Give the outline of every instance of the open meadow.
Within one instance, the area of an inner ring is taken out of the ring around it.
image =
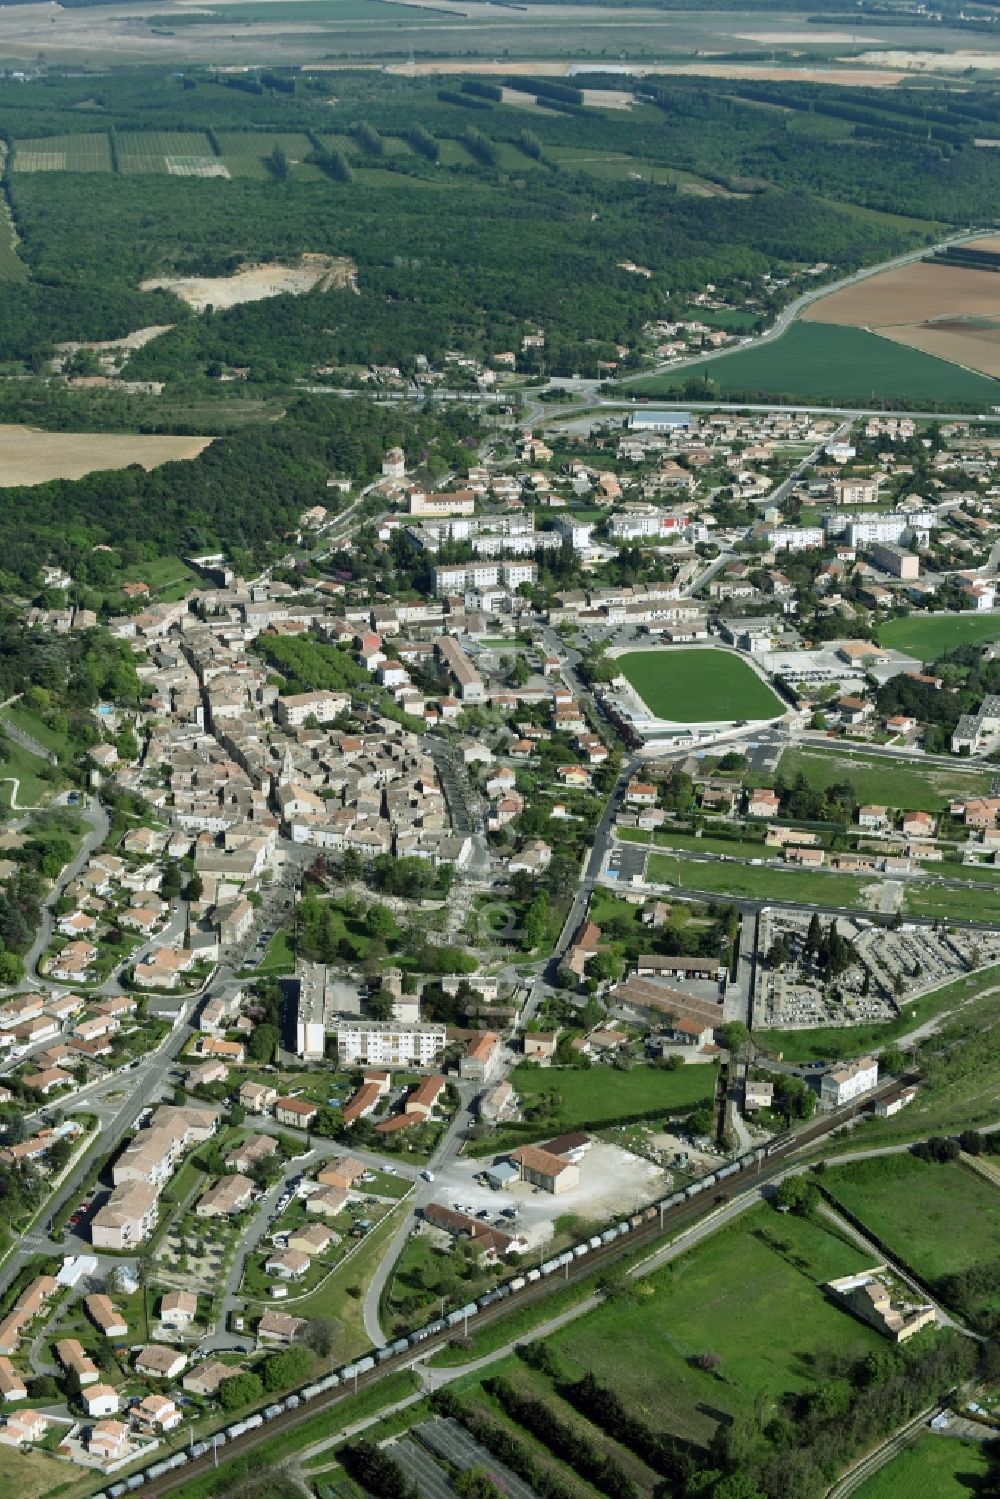
[[[169,461],[194,459],[210,444],[212,438],[129,434],[51,433],[16,425],[0,425],[0,488],[41,484],[53,479],[78,479],[91,472],[125,468],[135,463],[149,471]]]
[[[989,1462],[981,1444],[925,1431],[915,1443],[896,1456],[887,1466],[867,1480],[855,1492],[855,1499],[968,1499],[977,1494],[988,1495],[990,1475],[996,1476],[996,1467]]]
[[[909,1268],[916,1272],[933,1290],[948,1277],[997,1260],[1000,1253],[1000,1189],[960,1163],[929,1163],[911,1155],[896,1155],[827,1168],[823,1178],[824,1188],[863,1222]],[[992,1294],[983,1295],[978,1304],[981,1311],[1000,1310],[1000,1285],[994,1285]]]
[[[908,616],[886,621],[880,628],[878,634],[879,644],[912,655],[923,662],[932,662],[943,654],[964,645],[978,645],[1000,638],[1000,615],[914,613]]]
[[[812,789],[824,790],[833,785],[850,782],[859,803],[877,802],[905,810],[941,811],[954,797],[983,795],[988,792],[991,779],[989,772],[963,769],[958,762],[954,770],[949,767],[912,768],[886,757],[850,755],[819,749],[784,749],[777,770],[785,782],[792,782],[801,774]]]
[[[645,879],[651,883],[743,899],[791,903],[810,902],[821,908],[851,908],[868,909],[871,904],[864,894],[876,883],[847,875],[778,867],[753,867],[749,865],[698,860],[655,851],[648,856]]]
[[[668,649],[628,652],[615,658],[615,664],[654,715],[663,719],[686,723],[715,720],[766,719],[782,715],[783,705],[773,692],[740,657],[724,651],[713,649]]]
[[[639,1285],[634,1302],[611,1301],[552,1336],[549,1342],[572,1376],[588,1372],[627,1395],[634,1414],[655,1427],[706,1443],[721,1420],[754,1413],[755,1401],[764,1404],[764,1425],[771,1419],[776,1401],[790,1392],[815,1389],[820,1354],[859,1359],[882,1345],[878,1335],[826,1299],[822,1283],[857,1269],[858,1252],[815,1223],[760,1207],[751,1211]],[[717,1375],[696,1367],[697,1356],[709,1349],[721,1357]]]

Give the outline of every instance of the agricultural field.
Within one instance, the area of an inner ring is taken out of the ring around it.
[[[696,860],[654,851],[647,860],[646,879],[652,883],[674,886],[681,890],[691,890],[751,900],[763,900],[781,903],[812,903],[821,908],[837,907],[867,909],[869,904],[863,895],[875,882],[840,874],[769,867],[756,868],[748,865]]]
[[[928,262],[919,262],[882,273],[820,299],[802,312],[803,321],[871,329],[896,342],[994,376],[1000,375],[1000,287],[994,274],[979,269]],[[996,249],[995,238],[975,241],[975,249]]]
[[[320,169],[305,162],[305,157],[314,150],[306,135],[295,132],[231,132],[219,131],[218,138],[222,151],[222,162],[231,177],[265,180],[273,176],[267,162],[276,150],[283,152],[292,175],[297,180],[329,181]]]
[[[710,649],[632,651],[616,658],[616,665],[655,716],[677,722],[774,718],[784,712],[783,705],[772,691],[741,658],[727,652]]]
[[[996,1482],[996,1466],[991,1463],[980,1444],[942,1435],[924,1432],[915,1443],[900,1453],[884,1468],[855,1490],[856,1499],[967,1499],[976,1494],[988,1495],[991,1474]]]
[[[954,796],[974,796],[988,793],[991,778],[987,772],[967,771],[959,767],[918,770],[897,763],[887,757],[866,757],[839,754],[835,751],[786,749],[779,760],[778,773],[787,782],[792,782],[801,774],[812,789],[823,790],[832,785],[850,781],[859,803],[876,802],[905,810],[941,811]]]
[[[904,1266],[912,1269],[932,1288],[943,1279],[997,1259],[1000,1242],[1000,1189],[959,1163],[942,1164],[926,1162],[908,1154],[866,1160],[828,1168],[823,1178],[824,1189],[853,1213],[899,1257]],[[980,1302],[982,1312],[1000,1309],[1000,1285]]]
[[[208,137],[200,132],[136,131],[118,133],[116,139],[118,171],[125,175],[165,173],[196,176],[221,175],[223,170],[214,153]]]
[[[934,614],[914,613],[904,617],[887,621],[879,630],[879,645],[908,653],[925,663],[933,661],[943,654],[964,645],[977,645],[1000,638],[1000,618],[994,615],[983,617],[976,614]]]
[[[760,1206],[700,1244],[696,1250],[640,1283],[634,1301],[612,1300],[547,1340],[572,1377],[587,1371],[619,1391],[628,1390],[631,1410],[654,1427],[707,1444],[720,1421],[754,1413],[755,1402],[763,1402],[765,1425],[781,1396],[815,1388],[814,1360],[828,1354],[856,1359],[883,1346],[879,1335],[830,1302],[822,1291],[823,1282],[858,1269],[858,1252],[815,1223]],[[704,1372],[693,1361],[708,1348],[721,1357],[718,1373]]]
[[[697,364],[698,375],[717,384],[721,396],[750,393],[764,397],[867,402],[873,399],[894,399],[919,403],[927,409],[948,409],[950,404],[971,403],[983,410],[1000,399],[1000,384],[990,378],[915,350],[904,348],[863,329],[816,322],[795,322],[782,337]],[[634,393],[660,397],[681,388],[691,371],[670,372],[629,385]]]
[[[149,470],[171,461],[188,460],[197,456],[211,443],[211,438],[125,434],[51,433],[16,425],[0,425],[0,488],[40,484],[56,478],[78,479],[91,472],[124,468],[136,463]]]
[[[111,173],[112,159],[108,134],[102,131],[15,141],[12,168],[14,172],[65,171]]]

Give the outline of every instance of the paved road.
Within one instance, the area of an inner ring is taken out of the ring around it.
[[[409,1208],[400,1225],[389,1242],[366,1292],[363,1311],[366,1332],[374,1347],[383,1346],[386,1341],[380,1319],[380,1300],[398,1259],[417,1221],[420,1210],[433,1200],[440,1189],[422,1179],[417,1180],[416,1190],[409,1200]],[[475,1121],[472,1102],[481,1085],[458,1083],[458,1089],[462,1100],[427,1168],[432,1175],[444,1170],[458,1155],[465,1141],[467,1131]]]
[[[109,816],[97,798],[89,797],[85,806],[74,809],[91,825],[76,856],[62,871],[42,905],[39,927],[34,941],[24,959],[25,979],[20,987],[37,987],[50,981],[36,977],[38,962],[51,941],[54,927],[54,909],[66,888],[84,869],[92,856],[104,843],[110,830]]]

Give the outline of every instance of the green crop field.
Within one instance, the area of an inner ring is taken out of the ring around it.
[[[643,1283],[634,1301],[614,1300],[572,1323],[548,1340],[573,1377],[588,1371],[617,1390],[628,1390],[630,1407],[644,1420],[655,1421],[656,1428],[707,1443],[718,1423],[732,1416],[751,1415],[758,1400],[769,1414],[782,1395],[816,1387],[812,1356],[821,1353],[860,1358],[884,1345],[876,1333],[830,1302],[822,1288],[825,1281],[858,1269],[858,1252],[815,1223],[761,1207],[749,1212]],[[717,1376],[698,1369],[693,1360],[708,1348],[722,1357]]]
[[[915,614],[886,622],[879,630],[879,643],[884,646],[908,653],[924,662],[932,662],[943,654],[964,645],[976,645],[1000,638],[1000,619],[995,616],[983,617],[971,614]]]
[[[946,768],[914,769],[887,757],[867,757],[839,754],[833,750],[784,750],[779,763],[779,774],[789,783],[802,773],[810,787],[821,791],[831,785],[849,781],[860,803],[874,802],[906,810],[940,811],[955,795],[973,796],[985,794],[989,789],[990,777],[987,773]]]
[[[17,172],[61,171],[109,173],[113,169],[108,136],[104,131],[15,141],[12,169]]]
[[[682,890],[686,889],[747,899],[797,903],[805,902],[826,908],[852,907],[867,908],[861,893],[872,882],[846,875],[791,869],[752,866],[711,861],[703,862],[655,851],[647,860],[646,878],[649,882],[675,886]]]
[[[857,1499],[968,1499],[977,1494],[986,1495],[991,1491],[988,1482],[991,1475],[994,1483],[998,1482],[996,1466],[991,1464],[980,1444],[924,1432],[917,1441],[894,1458],[886,1467],[866,1481],[855,1493]]]
[[[877,1235],[899,1259],[932,1286],[943,1278],[996,1259],[1000,1248],[1000,1189],[959,1163],[941,1164],[925,1162],[912,1155],[880,1157],[826,1169],[823,1186]],[[1000,1309],[1000,1285],[981,1304],[981,1310]]]
[[[143,131],[120,132],[117,136],[118,170],[125,175],[163,173],[198,176],[213,168],[218,171],[218,164],[207,136],[199,132]]]
[[[719,649],[668,649],[630,652],[616,658],[616,666],[640,695],[652,714],[667,720],[686,723],[717,720],[766,719],[780,715],[784,710],[778,698],[739,657]]]
[[[229,132],[219,131],[218,138],[223,151],[222,159],[231,176],[264,180],[271,176],[266,160],[277,148],[284,152],[295,180],[327,180],[319,167],[305,163],[304,158],[314,150],[305,134],[290,132]]]
[[[874,399],[895,398],[923,402],[930,408],[948,409],[949,403],[974,403],[986,409],[1000,398],[1000,382],[858,329],[815,322],[794,324],[778,339],[697,365],[697,376],[716,382],[722,395],[753,393],[763,396],[868,402]],[[659,397],[681,388],[691,372],[687,370],[657,376],[630,386],[632,393]]]

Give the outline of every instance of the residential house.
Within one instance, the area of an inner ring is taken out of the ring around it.
[[[191,1292],[180,1290],[165,1292],[160,1301],[160,1321],[162,1326],[177,1331],[185,1331],[192,1325],[197,1313],[197,1296]]]
[[[77,1339],[68,1338],[59,1340],[55,1344],[55,1352],[60,1363],[67,1372],[76,1374],[82,1387],[98,1382],[99,1370]]]
[[[277,1097],[274,1104],[274,1116],[279,1123],[306,1129],[310,1129],[318,1114],[318,1106],[308,1101],[290,1097]]]
[[[119,1398],[115,1389],[111,1386],[104,1384],[96,1384],[82,1392],[81,1398],[88,1416],[93,1417],[105,1417],[115,1414],[119,1409]]]
[[[287,1345],[301,1339],[308,1326],[307,1319],[294,1316],[280,1310],[266,1309],[257,1326],[256,1335],[258,1346],[278,1344]]]
[[[7,1445],[16,1446],[40,1442],[44,1437],[48,1427],[47,1419],[34,1410],[26,1409],[7,1416],[4,1425],[0,1430],[0,1441]]]
[[[90,1432],[87,1442],[88,1451],[106,1464],[120,1461],[130,1452],[129,1428],[124,1423],[113,1420],[103,1420],[95,1423]]]
[[[130,1413],[141,1431],[152,1433],[158,1430],[164,1434],[174,1429],[182,1422],[182,1413],[169,1397],[155,1393],[150,1393]]]
[[[184,1369],[188,1363],[187,1355],[178,1349],[165,1344],[153,1343],[142,1347],[135,1358],[135,1367],[136,1371],[150,1378],[175,1379]]]
[[[225,1217],[244,1211],[251,1203],[254,1192],[254,1183],[248,1178],[238,1173],[220,1178],[205,1191],[196,1206],[195,1213],[197,1217]]]
[[[88,1316],[102,1334],[110,1339],[127,1336],[128,1329],[126,1320],[114,1307],[109,1297],[103,1294],[92,1294],[85,1297],[84,1304]]]
[[[308,1268],[310,1263],[310,1256],[303,1251],[289,1249],[271,1254],[264,1266],[265,1273],[287,1281],[300,1278]]]

